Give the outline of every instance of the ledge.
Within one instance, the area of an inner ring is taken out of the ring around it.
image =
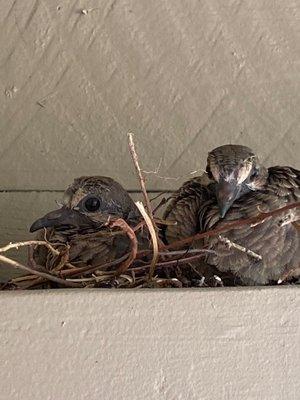
[[[98,399],[193,399],[299,399],[300,387],[299,375],[300,363],[300,320],[299,316],[300,292],[299,287],[286,287],[171,290],[62,290],[0,293],[1,313],[0,317],[2,366],[0,374],[2,399]]]

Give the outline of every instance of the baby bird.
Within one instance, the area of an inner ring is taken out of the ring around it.
[[[227,223],[246,218],[254,217],[261,213],[271,211],[300,201],[300,171],[290,167],[272,167],[268,169],[263,166],[254,152],[247,147],[238,145],[224,145],[213,150],[208,154],[206,174],[187,181],[174,195],[163,217],[168,220],[175,220],[178,224],[166,226],[164,234],[168,243],[202,232],[221,227]],[[300,275],[300,241],[299,230],[296,225],[300,218],[299,208],[295,208],[278,215],[269,217],[262,223],[258,223],[253,226],[245,225],[226,232],[220,237],[207,238],[197,245],[206,246],[216,252],[207,257],[206,262],[220,271],[232,273],[239,278],[242,283],[250,285],[263,285]]]
[[[99,176],[84,176],[74,180],[72,185],[68,187],[64,194],[61,208],[50,212],[43,217],[35,221],[30,227],[30,231],[34,232],[46,228],[46,238],[51,243],[69,245],[69,260],[73,265],[80,266],[90,265],[95,267],[119,258],[127,253],[130,247],[129,238],[125,235],[112,235],[112,229],[106,225],[110,218],[122,218],[131,226],[136,225],[140,218],[140,214],[133,201],[125,189],[117,182],[111,178]],[[47,248],[39,246],[34,250],[34,259],[37,264],[52,269],[59,261]],[[38,233],[41,241],[44,237],[44,230]]]

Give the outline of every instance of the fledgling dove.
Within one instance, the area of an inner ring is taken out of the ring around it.
[[[238,145],[225,145],[212,150],[208,155],[206,172],[203,176],[194,178],[186,182],[174,195],[164,215],[164,219],[176,221],[177,225],[170,225],[165,228],[164,237],[169,243],[198,233],[221,227],[226,223],[255,216],[261,213],[271,211],[300,201],[300,171],[290,167],[277,167],[265,168],[251,149],[247,147]],[[262,285],[283,280],[288,278],[300,276],[300,233],[298,225],[300,218],[300,208],[295,208],[278,215],[269,217],[262,223],[258,223],[253,226],[245,225],[226,232],[219,238],[215,237],[202,240],[197,246],[204,245],[216,252],[207,256],[206,262],[220,271],[232,273],[239,278],[242,283],[252,285]],[[234,244],[242,247],[245,251],[235,248]]]
[[[134,226],[140,221],[140,214],[133,201],[125,189],[117,182],[111,178],[99,176],[84,176],[74,180],[72,185],[68,187],[64,194],[61,208],[50,212],[33,223],[30,228],[31,233],[40,230],[38,239],[43,240],[44,234],[43,228],[47,228],[46,234],[48,242],[64,245],[69,244],[69,260],[73,265],[80,266],[90,265],[95,266],[104,264],[125,255],[130,250],[130,239],[125,235],[112,235],[112,230],[107,224],[111,218],[123,218],[129,226]],[[47,248],[39,246],[35,249],[34,258],[37,264],[52,269],[58,261]]]

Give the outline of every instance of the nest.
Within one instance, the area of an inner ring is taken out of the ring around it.
[[[170,223],[156,217],[156,213],[166,201],[164,198],[156,209],[152,211],[151,202],[147,192],[144,178],[135,149],[132,134],[128,134],[129,142],[129,147],[144,198],[144,202],[135,202],[143,218],[140,223],[133,227],[129,226],[122,218],[108,218],[105,225],[109,228],[105,235],[125,235],[129,238],[130,250],[120,258],[97,265],[73,265],[69,258],[69,252],[70,248],[68,244],[52,243],[47,239],[47,232],[45,231],[44,240],[33,240],[24,242],[10,243],[0,249],[0,262],[21,270],[25,272],[24,276],[14,278],[2,285],[1,289],[6,289],[69,288],[138,288],[173,287],[236,286],[240,284],[236,277],[228,273],[221,273],[212,267],[208,267],[203,261],[207,254],[214,251],[208,248],[193,248],[193,242],[209,237],[216,236],[227,245],[245,253],[252,257],[259,259],[260,255],[233,242],[226,238],[226,231],[245,225],[261,223],[267,218],[280,214],[289,209],[299,207],[299,203],[291,204],[280,209],[265,213],[261,213],[254,217],[228,223],[224,226],[166,245],[160,240],[159,231],[163,226]],[[33,256],[34,249],[40,246],[44,247],[56,260],[55,264],[37,265]],[[18,249],[22,247],[28,247],[28,264],[23,264],[3,254],[12,249]],[[140,231],[144,231],[149,239],[149,245],[147,249],[139,249],[137,235]],[[285,275],[278,283],[286,282],[289,277]],[[104,233],[99,231],[94,233],[95,239]]]
[[[48,242],[47,231],[44,232],[44,240],[34,240],[22,242],[11,243],[0,249],[0,261],[28,273],[23,276],[14,278],[2,286],[2,289],[10,290],[17,289],[32,289],[68,287],[73,288],[142,288],[165,287],[216,286],[223,286],[224,282],[219,275],[213,274],[212,268],[205,272],[194,266],[208,253],[213,250],[205,249],[182,248],[181,242],[176,242],[168,246],[162,243],[159,238],[158,231],[165,222],[155,217],[150,218],[142,202],[137,202],[136,204],[145,220],[131,228],[124,219],[118,218],[109,218],[106,223],[108,229],[104,232],[100,231],[89,235],[91,239],[99,240],[99,235],[103,240],[103,235],[110,236],[128,236],[131,250],[119,258],[93,266],[89,265],[79,266],[71,263],[69,255],[70,248],[68,244]],[[19,249],[23,247],[28,247],[28,261],[26,265],[7,257],[1,254],[13,249]],[[49,255],[45,265],[37,265],[33,255],[38,247],[45,248]],[[148,237],[149,248],[139,250],[137,235],[143,230],[143,236]]]

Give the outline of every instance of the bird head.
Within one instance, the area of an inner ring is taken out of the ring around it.
[[[60,209],[52,211],[47,214],[33,223],[30,228],[30,233],[45,228],[54,228],[58,230],[89,231],[101,226],[107,221],[109,217],[122,218],[128,221],[134,220],[139,216],[138,211],[133,201],[125,189],[117,182],[111,178],[107,177],[94,176],[88,177],[84,176],[74,180],[73,184],[68,187],[64,194]]]
[[[221,218],[224,218],[228,210],[237,199],[251,190],[256,190],[261,188],[265,182],[267,170],[259,164],[258,158],[251,149],[245,146],[237,145],[223,145],[212,150],[208,155],[206,170],[209,176],[215,183],[215,193],[219,208]]]

